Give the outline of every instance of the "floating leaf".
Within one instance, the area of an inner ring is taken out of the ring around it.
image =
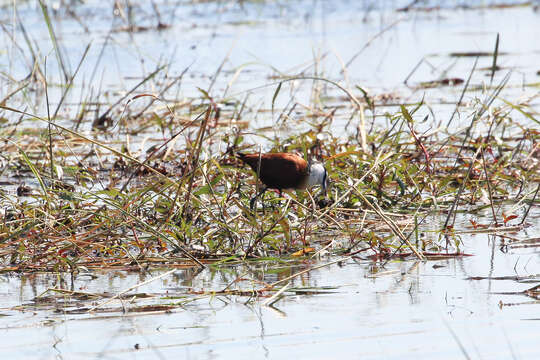
[[[308,247],[291,254],[291,256],[295,257],[299,257],[304,255],[315,251],[315,249],[310,247]]]
[[[502,216],[503,216],[503,220],[505,225],[510,221],[517,218],[518,216],[514,214],[507,216],[503,213]]]

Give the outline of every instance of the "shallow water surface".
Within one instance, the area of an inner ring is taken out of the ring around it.
[[[429,2],[420,7],[440,6],[431,10],[402,12],[396,9],[411,3],[407,1],[379,1],[376,6],[368,1],[316,1],[301,0],[288,2],[155,2],[162,15],[159,19],[169,27],[159,31],[154,30],[158,20],[149,2],[134,3],[132,25],[148,27],[146,31],[126,32],[125,16],[113,16],[110,5],[92,1],[70,8],[72,14],[61,8],[57,11],[50,9],[67,68],[75,70],[87,46],[91,44],[89,52],[78,73],[66,103],[79,104],[82,99],[111,104],[161,65],[167,65],[159,77],[137,89],[134,94],[159,92],[164,85],[187,69],[181,81],[159,97],[165,100],[181,102],[184,98],[200,97],[199,87],[213,96],[248,101],[246,113],[252,128],[268,126],[276,120],[267,112],[258,113],[258,109],[269,109],[279,81],[290,76],[318,76],[337,81],[360,97],[356,85],[366,89],[370,96],[383,96],[390,100],[378,102],[380,116],[388,106],[424,100],[431,107],[429,127],[447,123],[461,95],[464,84],[426,89],[421,82],[453,78],[466,80],[473,67],[476,53],[482,54],[462,104],[485,98],[485,89],[498,84],[511,71],[511,77],[504,94],[504,98],[529,97],[538,93],[540,53],[536,40],[540,35],[539,14],[532,5],[496,9],[497,2]],[[29,37],[42,54],[48,54],[48,72],[51,85],[61,81],[52,44],[40,9],[31,3],[18,6],[19,19],[23,19]],[[305,80],[285,83],[280,95],[275,100],[276,109],[286,106],[292,98],[301,104],[310,106],[315,91],[343,104],[344,93],[329,84]],[[0,35],[0,43],[6,50],[2,67],[15,79],[25,78],[30,70],[22,55],[31,57],[21,31],[6,31]],[[490,75],[497,33],[500,34],[498,65],[493,81]],[[60,113],[67,118],[75,118],[81,107],[65,105]],[[333,129],[343,131],[348,117],[338,111]],[[61,87],[50,86],[50,103],[59,102]],[[19,82],[3,80],[5,96],[19,86]],[[6,7],[0,14],[6,23],[14,22],[12,8]],[[43,106],[44,96],[39,92],[28,96]],[[45,109],[39,107],[31,110],[43,116]],[[292,126],[282,130],[290,132],[299,129]],[[92,122],[83,121],[83,128]],[[121,105],[115,114],[120,115]]]
[[[20,278],[4,275],[0,298],[4,306],[0,313],[1,352],[14,359],[57,358],[81,359],[92,358],[173,358],[200,359],[223,358],[303,358],[326,359],[348,356],[367,358],[411,358],[533,359],[540,356],[537,340],[540,329],[540,301],[519,293],[540,283],[540,259],[538,248],[501,248],[501,238],[486,234],[461,234],[464,245],[462,250],[472,256],[425,262],[390,262],[383,269],[368,260],[353,258],[305,273],[292,280],[285,296],[271,307],[262,305],[266,298],[255,299],[248,296],[200,295],[200,291],[223,290],[228,284],[233,289],[256,289],[262,286],[248,279],[272,283],[305,269],[329,262],[335,258],[323,258],[281,264],[259,263],[211,268],[198,273],[190,269],[181,270],[129,292],[152,296],[112,302],[103,307],[110,311],[96,314],[72,313],[79,305],[63,301],[61,296],[57,296],[55,305],[38,302],[36,297],[49,287],[68,288],[89,293],[116,293],[161,274],[156,270],[145,276],[120,272],[96,273],[97,279],[91,280],[88,274],[77,275],[72,282],[68,277],[39,274]],[[171,311],[139,312],[140,305],[173,303],[184,300],[184,305]],[[540,229],[540,221],[537,213],[527,221],[531,225],[517,237],[529,238]],[[485,277],[490,279],[468,280],[469,277]],[[462,217],[460,226],[465,227],[467,219]],[[238,277],[245,280],[233,283]],[[496,277],[510,277],[502,281]]]

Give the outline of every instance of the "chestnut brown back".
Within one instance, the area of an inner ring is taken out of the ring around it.
[[[279,189],[297,189],[304,188],[309,173],[308,164],[305,160],[296,154],[286,153],[266,153],[261,155],[260,179],[268,188]],[[257,173],[259,158],[259,153],[248,154],[238,153],[238,157],[247,164]]]

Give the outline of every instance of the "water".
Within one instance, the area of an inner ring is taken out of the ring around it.
[[[376,8],[369,2],[332,1],[303,1],[256,3],[222,3],[158,2],[162,22],[170,26],[162,31],[153,31],[159,19],[147,2],[134,3],[133,24],[151,29],[133,33],[124,32],[128,22],[120,16],[113,17],[111,6],[93,2],[71,7],[77,18],[67,14],[65,8],[51,14],[66,66],[73,73],[87,46],[92,45],[65,103],[78,104],[83,99],[107,103],[115,101],[162,64],[167,66],[158,76],[138,89],[135,93],[157,93],[173,78],[188,69],[182,80],[159,97],[168,100],[201,97],[198,87],[210,91],[210,95],[242,101],[250,94],[246,113],[252,128],[267,126],[277,120],[267,113],[258,113],[258,109],[269,109],[278,83],[274,76],[316,75],[338,81],[350,90],[359,85],[373,95],[391,96],[390,104],[414,102],[423,98],[432,108],[430,124],[446,124],[461,94],[463,86],[426,89],[419,87],[421,82],[447,78],[466,79],[473,66],[474,57],[453,58],[450,53],[489,52],[494,51],[496,35],[500,34],[499,56],[497,64],[503,68],[495,74],[493,84],[498,84],[511,69],[513,73],[504,95],[511,99],[531,97],[537,94],[538,77],[540,54],[536,40],[540,35],[540,28],[536,25],[540,15],[530,6],[501,9],[464,10],[461,2],[453,2],[438,10],[400,13],[394,10],[409,2],[383,1]],[[47,73],[50,84],[60,84],[62,80],[53,47],[40,11],[31,3],[19,5],[19,14],[32,41],[43,57],[39,58],[41,67],[45,68],[43,58],[47,55]],[[30,52],[21,32],[8,28],[0,37],[0,43],[6,51],[2,58],[2,66],[15,80],[28,76]],[[285,83],[275,105],[277,109],[287,104],[291,96],[301,104],[310,105],[314,83],[308,80]],[[469,91],[464,98],[464,105],[478,97],[483,100],[482,88],[490,85],[491,56],[481,56],[469,89],[477,88],[481,91]],[[27,93],[38,106],[28,109],[44,116],[44,93]],[[317,83],[323,93],[330,97],[345,95],[330,84]],[[67,118],[75,118],[80,106],[64,106],[60,114]],[[2,98],[18,87],[20,83],[4,79]],[[56,104],[61,97],[60,88],[51,85],[50,103]],[[7,23],[14,23],[13,10],[7,6],[0,16]],[[336,128],[343,129],[346,116],[338,110]],[[19,105],[20,98],[16,95],[7,105]],[[382,101],[378,114],[395,109],[386,109]],[[479,1],[469,5],[488,5],[494,3]],[[93,113],[82,123],[90,126]],[[114,114],[120,116],[125,100]],[[344,76],[342,72],[345,63],[349,64]],[[422,58],[424,63],[413,71]],[[217,81],[211,86],[215,73]],[[106,107],[97,110],[101,115]],[[16,38],[16,47],[10,37]]]
[[[451,359],[468,357],[474,359],[532,359],[540,356],[540,351],[536,345],[540,325],[538,313],[540,302],[518,293],[539,284],[540,260],[538,247],[501,251],[501,238],[485,234],[462,234],[463,251],[474,256],[423,262],[392,262],[374,272],[372,261],[355,258],[307,272],[291,281],[291,290],[272,307],[262,305],[266,298],[256,299],[247,296],[201,295],[201,291],[220,291],[240,277],[245,280],[234,284],[229,288],[251,290],[263,287],[248,279],[272,283],[305,269],[336,260],[328,257],[288,264],[252,263],[205,270],[198,274],[191,269],[181,270],[136,289],[130,293],[144,293],[153,297],[118,301],[103,306],[108,312],[93,314],[72,312],[82,307],[87,308],[102,301],[82,300],[63,303],[63,296],[56,296],[56,301],[40,304],[34,301],[45,289],[62,287],[90,293],[108,292],[114,294],[159,275],[159,271],[144,275],[121,272],[96,272],[97,278],[92,280],[86,275],[78,275],[72,283],[67,275],[62,286],[58,277],[50,275],[3,276],[0,298],[4,306],[0,313],[1,352],[14,359],[57,358],[81,359],[94,358],[171,358],[180,356],[187,359],[233,358],[305,358],[326,359],[347,356],[378,359],[385,358],[430,358]],[[183,301],[184,305],[167,312],[136,311],[142,305],[170,304]],[[536,211],[529,220],[530,226],[517,237],[530,238],[540,227],[540,214]],[[501,276],[532,277],[521,281],[493,279]],[[458,227],[466,228],[467,216],[459,216]],[[468,280],[469,277],[487,277],[491,279]]]

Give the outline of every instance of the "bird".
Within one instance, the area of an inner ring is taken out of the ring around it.
[[[277,189],[281,196],[281,191],[295,189],[301,190],[320,184],[325,195],[328,183],[327,171],[321,162],[308,162],[298,155],[293,153],[256,153],[246,154],[238,152],[236,155],[240,160],[251,167],[258,174],[261,181],[264,185],[260,192],[253,197],[250,201],[250,209],[253,210],[256,199],[264,193],[268,189]]]

